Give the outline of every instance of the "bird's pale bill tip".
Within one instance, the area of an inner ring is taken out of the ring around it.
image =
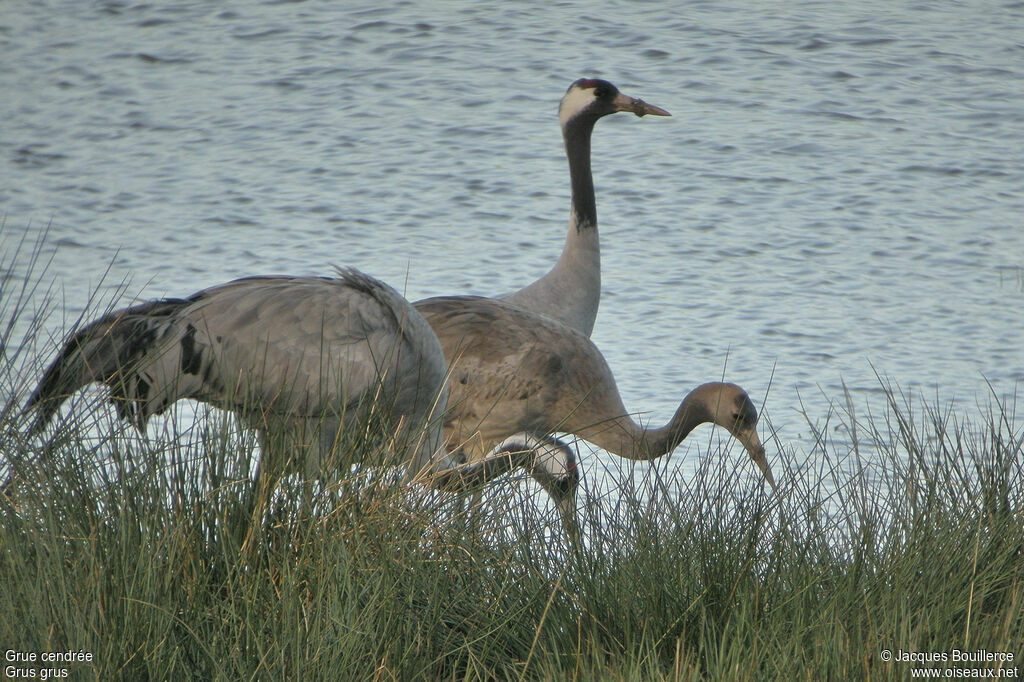
[[[760,447],[757,452],[752,452],[751,455],[754,460],[771,486],[773,490],[777,490],[777,485],[767,461],[764,449]]]
[[[639,117],[643,117],[644,115],[667,116],[672,116],[667,110],[647,103],[642,100],[636,99],[633,111]]]

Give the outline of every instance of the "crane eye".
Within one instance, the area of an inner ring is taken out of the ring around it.
[[[606,97],[608,93],[607,89],[603,87],[599,86],[594,89],[594,97],[600,99]]]

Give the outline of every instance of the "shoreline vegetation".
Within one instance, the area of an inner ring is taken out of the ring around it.
[[[608,472],[618,487],[606,496],[581,488],[579,513],[585,536],[582,552],[571,552],[521,473],[489,485],[482,510],[471,510],[456,496],[414,491],[367,467],[318,490],[311,514],[301,512],[301,486],[285,482],[263,520],[261,540],[250,555],[243,555],[254,441],[219,412],[200,410],[199,419],[169,420],[160,438],[136,438],[91,391],[79,395],[44,438],[28,439],[24,399],[58,346],[40,331],[55,298],[46,286],[39,242],[26,273],[13,274],[14,255],[0,258],[0,478],[18,472],[0,500],[0,635],[5,675],[60,675],[73,679],[633,680],[908,679],[916,667],[939,670],[938,677],[1022,676],[1024,663],[1024,429],[1012,400],[997,400],[971,414],[916,399],[887,384],[888,410],[860,416],[844,395],[806,451],[782,456],[805,467],[781,466],[777,495],[709,442],[695,474],[683,476],[659,461]],[[387,453],[358,451],[352,459],[374,461]]]

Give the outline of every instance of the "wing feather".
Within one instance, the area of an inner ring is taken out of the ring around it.
[[[449,397],[445,420],[445,439],[450,449],[460,448],[472,461],[481,459],[501,440],[521,431],[544,434],[560,431],[579,409],[582,401],[617,399],[617,392],[608,390],[611,374],[603,357],[590,340],[578,332],[552,319],[535,314],[499,300],[477,297],[460,296],[425,299],[414,304],[436,333],[450,366]]]
[[[249,277],[200,291],[186,299],[166,299],[116,311],[74,333],[44,375],[27,406],[39,409],[35,429],[43,429],[62,401],[87,383],[101,382],[109,386],[120,416],[131,416],[139,426],[180,398],[192,398],[230,409],[281,413],[303,419],[341,413],[374,395],[388,398],[396,409],[420,417],[443,383],[444,365],[442,352],[428,326],[392,288],[355,270],[344,270],[335,278],[303,277]]]

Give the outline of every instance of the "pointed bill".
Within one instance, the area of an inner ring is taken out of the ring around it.
[[[645,115],[668,116],[672,116],[668,111],[659,107],[649,104],[638,98],[633,98],[620,92],[613,101],[617,111],[622,112],[631,112],[640,118]]]
[[[757,465],[771,486],[773,490],[777,490],[777,486],[770,468],[767,461],[765,450],[755,430],[752,429],[738,438],[744,445],[751,458]]]

